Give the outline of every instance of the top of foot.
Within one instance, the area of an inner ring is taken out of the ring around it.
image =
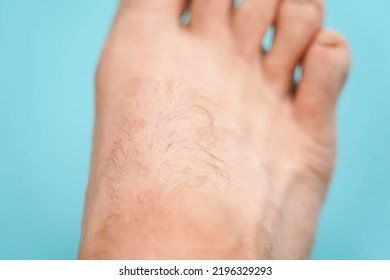
[[[335,153],[335,105],[348,71],[349,53],[345,40],[335,32],[322,30],[323,6],[322,0],[244,0],[235,9],[229,0],[193,0],[189,3],[183,0],[158,1],[152,0],[122,0],[117,16],[103,52],[97,73],[96,91],[97,113],[90,183],[87,195],[84,222],[85,229],[80,254],[82,258],[92,258],[99,253],[106,258],[306,258],[310,252],[317,216],[331,176]],[[270,27],[276,28],[272,48],[266,53],[261,52],[261,41]],[[94,239],[111,240],[108,245],[119,250],[90,247]],[[293,81],[294,71],[299,64],[303,67],[300,81]],[[190,21],[186,26],[180,20],[185,8],[189,9]],[[198,243],[199,237],[208,246],[208,250]]]

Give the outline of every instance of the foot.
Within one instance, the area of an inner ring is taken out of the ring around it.
[[[322,30],[323,7],[320,0],[244,0],[239,7],[233,8],[230,1],[208,0],[193,0],[190,7],[191,19],[187,26],[179,23],[187,1],[122,0],[119,10],[102,55],[96,78],[96,117],[90,179],[86,197],[82,236],[79,258],[129,259],[158,258],[166,259],[189,258],[249,258],[295,259],[308,257],[313,240],[317,218],[331,176],[335,155],[335,104],[348,71],[349,55],[346,43],[336,32]],[[276,31],[272,49],[267,53],[261,53],[260,42],[273,23]],[[293,73],[298,64],[302,64],[302,74],[299,83],[293,83]]]

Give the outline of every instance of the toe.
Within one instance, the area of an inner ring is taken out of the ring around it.
[[[192,28],[204,31],[215,35],[222,30],[227,29],[232,10],[233,2],[232,0],[191,0],[191,22],[190,24]]]
[[[323,18],[323,5],[321,0],[282,0],[279,10],[276,22],[276,31],[274,43],[270,52],[267,56],[264,61],[265,72],[270,80],[276,80],[277,84],[286,87],[290,86],[293,72],[297,63],[299,63],[302,57],[314,36],[321,29]]]
[[[137,18],[141,17],[145,17],[149,19],[160,21],[169,21],[179,23],[181,22],[179,21],[185,7],[186,0],[172,0],[166,1],[144,0],[121,0],[120,5],[120,11],[128,11],[132,13],[132,16]]]
[[[346,42],[338,33],[331,31],[322,31],[317,37],[304,58],[302,72],[302,78],[297,90],[295,105],[296,115],[299,121],[309,130],[316,132],[319,127],[325,128],[333,123],[335,107],[337,99],[348,73],[350,61],[350,57],[348,47]]]
[[[247,55],[254,56],[259,54],[259,50],[261,46],[261,41],[269,27],[274,23],[277,7],[279,0],[244,0],[242,3],[234,13],[233,24],[234,32],[242,50]]]

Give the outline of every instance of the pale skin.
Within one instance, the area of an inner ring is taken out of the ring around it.
[[[90,177],[86,198],[79,259],[303,259],[309,256],[314,237],[318,215],[326,193],[334,165],[336,144],[335,125],[335,105],[349,69],[349,51],[345,41],[337,32],[322,29],[323,5],[320,0],[245,0],[234,10],[230,0],[193,0],[190,7],[191,21],[187,26],[180,25],[180,18],[187,3],[183,0],[122,0],[114,23],[102,54],[96,77],[96,115]],[[268,53],[261,53],[260,43],[267,30],[274,24],[276,31],[273,46]],[[292,88],[293,70],[301,62],[303,71],[300,82]]]

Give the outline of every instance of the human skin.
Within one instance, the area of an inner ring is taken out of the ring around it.
[[[320,0],[244,0],[236,10],[228,0],[193,0],[190,7],[191,21],[187,26],[180,25],[180,18],[187,3],[183,0],[158,1],[152,0],[122,0],[102,54],[96,74],[96,114],[89,184],[86,195],[82,235],[79,252],[79,259],[303,259],[309,256],[315,232],[317,218],[331,178],[336,149],[335,104],[349,69],[349,52],[345,40],[335,32],[322,29],[323,5]],[[260,51],[260,41],[273,23],[276,30],[273,46],[267,54]],[[292,87],[294,68],[302,63],[302,79]]]

